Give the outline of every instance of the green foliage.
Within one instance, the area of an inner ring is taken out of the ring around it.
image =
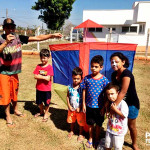
[[[45,23],[46,23],[48,28],[52,30],[57,30],[61,28],[64,23],[65,19],[68,19],[70,15],[71,9],[72,11],[72,6],[75,1],[76,0],[37,0],[39,1],[34,3],[36,4],[33,6],[32,7],[33,10],[37,10],[38,12],[40,9],[40,13],[41,13],[38,18]]]

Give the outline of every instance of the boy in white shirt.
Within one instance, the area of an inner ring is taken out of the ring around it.
[[[128,110],[129,112],[128,106],[124,100],[123,100],[116,106],[114,102],[115,102],[119,93],[119,87],[116,85],[111,84],[113,83],[109,83],[106,87],[105,92],[109,105],[107,105],[106,110],[107,115],[108,117],[108,121],[106,135],[105,146],[107,150],[111,150],[112,147],[114,147],[114,150],[122,150],[123,145],[124,141],[124,137],[127,132],[128,128],[127,121],[128,121],[127,116],[128,118]],[[111,110],[113,110],[113,113],[110,117],[109,112],[110,112],[109,110],[111,104]]]

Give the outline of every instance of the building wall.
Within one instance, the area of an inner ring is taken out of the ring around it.
[[[83,10],[83,22],[87,20],[88,19],[90,19],[95,22],[103,25],[114,25],[127,24],[131,24],[133,19],[133,10]]]
[[[87,35],[86,40],[88,42],[89,42],[95,38],[95,41],[103,41],[105,42],[110,41],[110,34],[108,30],[108,28],[113,27],[117,28],[113,34],[111,34],[111,42],[127,43],[131,43],[138,44],[139,47],[145,47],[147,42],[147,34],[148,30],[150,27],[150,1],[146,2],[135,2],[133,6],[133,9],[129,10],[84,10],[83,13],[83,21],[86,21],[87,19],[91,19],[91,20],[104,26],[106,28],[103,28],[103,32],[94,32],[89,34],[87,33],[83,35]],[[122,26],[137,26],[137,33],[122,33]],[[143,24],[145,25],[145,29],[144,32],[140,33],[139,34],[140,25]],[[150,47],[150,43],[149,41],[149,45]],[[89,30],[85,31],[88,32],[88,31]]]

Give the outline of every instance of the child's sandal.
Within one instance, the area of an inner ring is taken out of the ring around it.
[[[84,139],[85,137],[83,135],[79,135],[77,139],[77,141],[81,143]]]
[[[85,145],[86,145],[87,148],[92,148],[92,144],[94,143],[87,141]]]

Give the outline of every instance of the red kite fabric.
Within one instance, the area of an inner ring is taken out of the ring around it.
[[[96,23],[96,22],[93,21],[89,19],[87,20],[74,28],[74,29],[81,28],[95,28],[93,27],[97,28],[101,28],[105,27],[101,25]]]

